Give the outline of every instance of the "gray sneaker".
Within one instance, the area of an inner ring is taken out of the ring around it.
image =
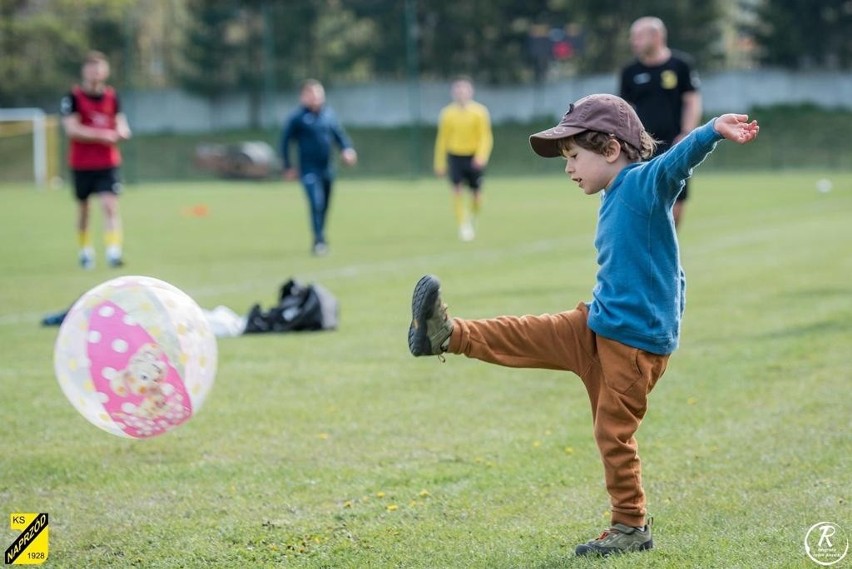
[[[453,324],[447,313],[446,306],[443,302],[440,295],[440,281],[432,275],[426,275],[419,280],[414,289],[412,301],[412,320],[408,335],[408,342],[411,353],[415,356],[434,355],[440,355],[447,350],[445,344],[453,331]]]
[[[599,538],[577,546],[574,553],[579,556],[588,555],[606,556],[636,551],[648,550],[653,548],[653,541],[651,531],[651,520],[641,529],[618,523],[602,533]]]

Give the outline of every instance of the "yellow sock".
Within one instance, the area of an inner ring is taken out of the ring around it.
[[[464,223],[466,219],[466,215],[463,197],[460,193],[453,193],[454,211],[457,223],[460,227]]]
[[[107,230],[104,235],[104,239],[106,246],[106,258],[114,266],[120,266],[122,257],[122,235],[120,230]]]
[[[106,231],[104,236],[105,246],[110,247],[121,248],[122,244],[122,234],[120,230],[109,230],[111,231]]]
[[[482,204],[482,200],[481,195],[477,195],[472,198],[471,203],[471,210],[473,215],[476,216],[479,212],[481,208]]]
[[[78,231],[78,244],[81,249],[90,249],[92,246],[92,240],[90,231],[86,230]]]

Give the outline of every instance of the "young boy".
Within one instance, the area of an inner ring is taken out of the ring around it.
[[[450,318],[440,294],[439,281],[431,275],[424,276],[415,286],[412,305],[413,317],[408,336],[410,352],[416,356],[456,353],[498,365],[571,371],[582,379],[591,403],[595,438],[602,458],[611,506],[611,527],[598,538],[576,547],[576,555],[605,555],[653,548],[635,434],[647,410],[647,396],[665,370],[670,354],[677,348],[684,303],[685,279],[680,263],[672,207],[685,181],[722,138],[743,144],[754,140],[759,129],[756,121],[748,122],[746,115],[725,114],[694,130],[669,151],[649,161],[641,162],[653,155],[655,144],[629,103],[614,95],[590,95],[572,104],[558,125],[529,137],[533,151],[544,157],[565,157],[565,172],[588,195],[602,193],[595,244],[599,268],[591,302],[581,302],[575,309],[557,314],[475,320]]]

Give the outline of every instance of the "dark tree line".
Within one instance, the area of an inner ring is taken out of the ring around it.
[[[702,71],[724,68],[729,57],[731,32],[756,44],[759,63],[793,69],[809,68],[848,69],[852,66],[852,3],[847,0],[740,0],[741,9],[732,14],[723,0],[421,0],[85,0],[0,0],[0,106],[33,106],[55,100],[78,77],[80,60],[89,48],[106,52],[113,64],[113,81],[121,87],[146,88],[172,86],[209,98],[247,91],[258,109],[264,95],[291,88],[307,76],[325,81],[351,83],[412,78],[443,79],[467,73],[479,82],[497,84],[525,83],[573,73],[612,73],[629,59],[628,27],[636,17],[656,14],[668,24],[670,45],[693,55]]]
[[[760,59],[764,64],[792,69],[852,69],[852,2],[845,0],[766,0],[756,7],[756,22],[748,28],[761,48]]]

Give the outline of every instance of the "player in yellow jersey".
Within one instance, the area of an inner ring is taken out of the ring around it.
[[[454,209],[460,237],[463,241],[471,241],[474,237],[474,221],[482,203],[482,182],[484,169],[488,162],[493,146],[493,140],[489,112],[485,106],[473,100],[474,90],[472,82],[468,77],[459,77],[453,81],[451,90],[453,101],[442,109],[439,120],[434,153],[434,170],[437,176],[448,175],[452,186]],[[462,191],[463,184],[467,185],[471,193],[471,203],[470,208],[465,207]]]

